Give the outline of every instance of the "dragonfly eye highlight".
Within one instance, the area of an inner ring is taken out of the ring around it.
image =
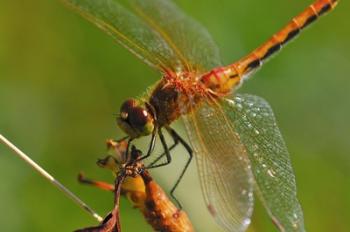
[[[127,120],[128,118],[128,113],[126,112],[121,112],[120,114],[120,118],[124,120]]]

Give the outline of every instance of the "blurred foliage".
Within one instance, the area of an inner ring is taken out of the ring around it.
[[[105,215],[112,207],[112,194],[78,185],[76,179],[77,173],[83,169],[88,176],[112,181],[111,175],[96,167],[95,160],[104,154],[104,141],[110,137],[120,137],[121,133],[116,127],[114,116],[124,98],[138,95],[159,78],[159,74],[153,71],[114,42],[107,36],[56,1],[36,1],[14,0],[1,2],[0,14],[0,130],[90,205]],[[349,141],[350,95],[350,52],[349,1],[341,1],[337,9],[305,32],[245,84],[240,91],[259,95],[267,99],[273,108],[289,148],[297,179],[298,195],[304,210],[307,231],[350,231],[350,145]],[[68,231],[97,223],[82,211],[5,148],[0,145],[0,223],[2,231]],[[177,2],[187,14],[191,15],[208,28],[219,46],[225,63],[234,61],[254,48],[275,32],[311,1],[269,0],[230,1],[226,0],[208,1],[198,0],[194,1],[178,0]],[[203,220],[202,201],[195,171],[191,170],[177,192],[199,231],[218,231],[211,219]],[[140,213],[122,200],[122,225],[125,231],[151,231]],[[172,166],[158,170],[154,174],[163,185],[170,188],[184,160],[176,155],[175,162]],[[250,231],[274,231],[273,226],[261,205],[257,205]]]

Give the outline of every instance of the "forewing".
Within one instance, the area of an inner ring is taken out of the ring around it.
[[[60,0],[71,8],[81,14],[85,18],[91,22],[111,36],[117,41],[138,57],[151,66],[160,70],[164,70],[165,67],[173,68],[178,59],[172,50],[160,35],[150,28],[146,23],[141,20],[134,14],[128,10],[116,1],[112,0]]]
[[[207,31],[197,23],[188,17],[178,8],[172,2],[165,0],[130,0],[126,1],[118,0],[60,0],[111,36],[130,51],[149,65],[161,71],[166,72],[170,71],[177,72],[191,69],[191,71],[208,69],[219,64],[220,60],[218,50]]]
[[[184,122],[189,136],[189,140],[194,150],[203,194],[209,211],[219,225],[227,231],[244,231],[249,225],[253,207],[253,178],[246,152],[232,124],[228,121],[220,107],[214,103],[207,102],[195,111],[184,117]]]
[[[202,72],[207,71],[212,68],[221,65],[221,60],[218,48],[217,47],[211,36],[204,27],[181,11],[171,0],[131,0],[131,9],[145,22],[155,31],[159,33],[162,37],[172,49],[181,63],[179,69],[192,72]]]
[[[278,127],[277,127],[274,115],[270,106],[265,100],[259,97],[248,95],[238,95],[236,96],[231,96],[223,105],[227,115],[233,123],[238,134],[248,153],[250,161],[256,182],[256,191],[275,224],[279,227],[280,231],[305,231],[304,227],[302,210],[296,196],[296,187],[295,178],[287,149]]]

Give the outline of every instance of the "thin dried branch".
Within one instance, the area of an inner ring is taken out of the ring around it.
[[[42,176],[50,182],[57,188],[60,190],[67,196],[71,199],[79,206],[84,210],[94,217],[97,221],[102,222],[103,218],[97,214],[94,210],[85,203],[78,197],[61,183],[57,180],[39,165],[34,161],[27,155],[5,137],[1,134],[0,135],[0,142],[2,143],[13,151],[14,153],[28,164],[36,171]]]

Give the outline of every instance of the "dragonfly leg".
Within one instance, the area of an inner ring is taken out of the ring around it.
[[[157,126],[152,133],[151,141],[149,145],[148,151],[146,155],[142,156],[138,161],[139,161],[149,158],[152,153],[155,147],[156,140],[156,136],[158,132]],[[126,154],[129,154],[129,150],[128,149]],[[128,145],[129,147],[129,144]]]
[[[125,136],[121,138],[116,140],[112,140],[118,143],[120,143],[120,142],[125,140],[130,138],[128,137],[130,136]]]
[[[175,140],[176,140],[183,145],[187,152],[189,156],[189,157],[186,163],[174,185],[170,191],[170,194],[173,199],[176,200],[180,209],[182,209],[182,208],[181,204],[177,201],[175,196],[174,193],[176,189],[181,181],[189,166],[192,160],[193,156],[193,151],[191,147],[176,131],[169,127],[167,127],[167,129],[174,139]]]
[[[192,160],[193,156],[193,151],[189,144],[173,129],[169,127],[166,127],[166,128],[168,132],[174,140],[174,144],[168,149],[163,145],[165,152],[159,156],[156,160],[151,163],[148,168],[155,168],[159,167],[164,166],[170,163],[170,162],[159,164],[154,165],[155,163],[167,154],[171,150],[177,146],[178,144],[182,144],[186,150],[189,155],[189,158],[186,163],[174,185],[171,189],[170,192],[171,197],[175,200],[180,209],[182,209],[182,207],[180,203],[175,196],[174,193],[176,189],[181,181],[189,166]],[[163,136],[164,144],[166,145],[164,137]],[[161,140],[162,140],[161,134],[160,136]]]
[[[171,163],[172,158],[171,157],[170,152],[165,140],[164,135],[163,135],[161,130],[159,130],[159,136],[163,146],[165,152],[166,158],[167,159],[166,163],[155,165],[152,167],[157,167],[164,166]],[[170,194],[173,199],[177,205],[180,210],[182,209],[182,206],[179,200],[175,197],[173,193],[175,189],[179,183],[184,173],[184,171],[186,171],[188,164],[186,164],[186,166],[184,170],[182,172],[180,176],[176,182],[173,188],[171,189]],[[174,132],[177,136],[177,133],[171,129],[172,131],[171,136],[172,134],[172,137]],[[174,138],[173,136],[175,142],[177,139],[178,139],[175,135]],[[177,141],[181,142],[181,140],[179,140]]]
[[[170,150],[176,146],[175,144],[171,147],[169,148],[167,144],[163,134],[161,130],[159,130],[159,137],[161,141],[162,145],[164,149],[164,152],[161,156],[158,157],[156,161],[162,157],[163,157],[163,155],[164,154],[166,157],[166,162],[164,163],[152,165],[150,168],[156,168],[170,164],[172,159],[170,154]],[[151,162],[154,163],[156,162]]]
[[[152,168],[163,166],[168,164],[167,163],[163,164],[157,164],[158,161],[163,158],[166,154],[166,152],[164,152],[161,154],[145,168],[149,169],[153,169]],[[174,149],[179,143],[179,139],[178,141],[175,137],[171,136],[173,138],[174,144],[171,145],[168,150],[170,151]]]

